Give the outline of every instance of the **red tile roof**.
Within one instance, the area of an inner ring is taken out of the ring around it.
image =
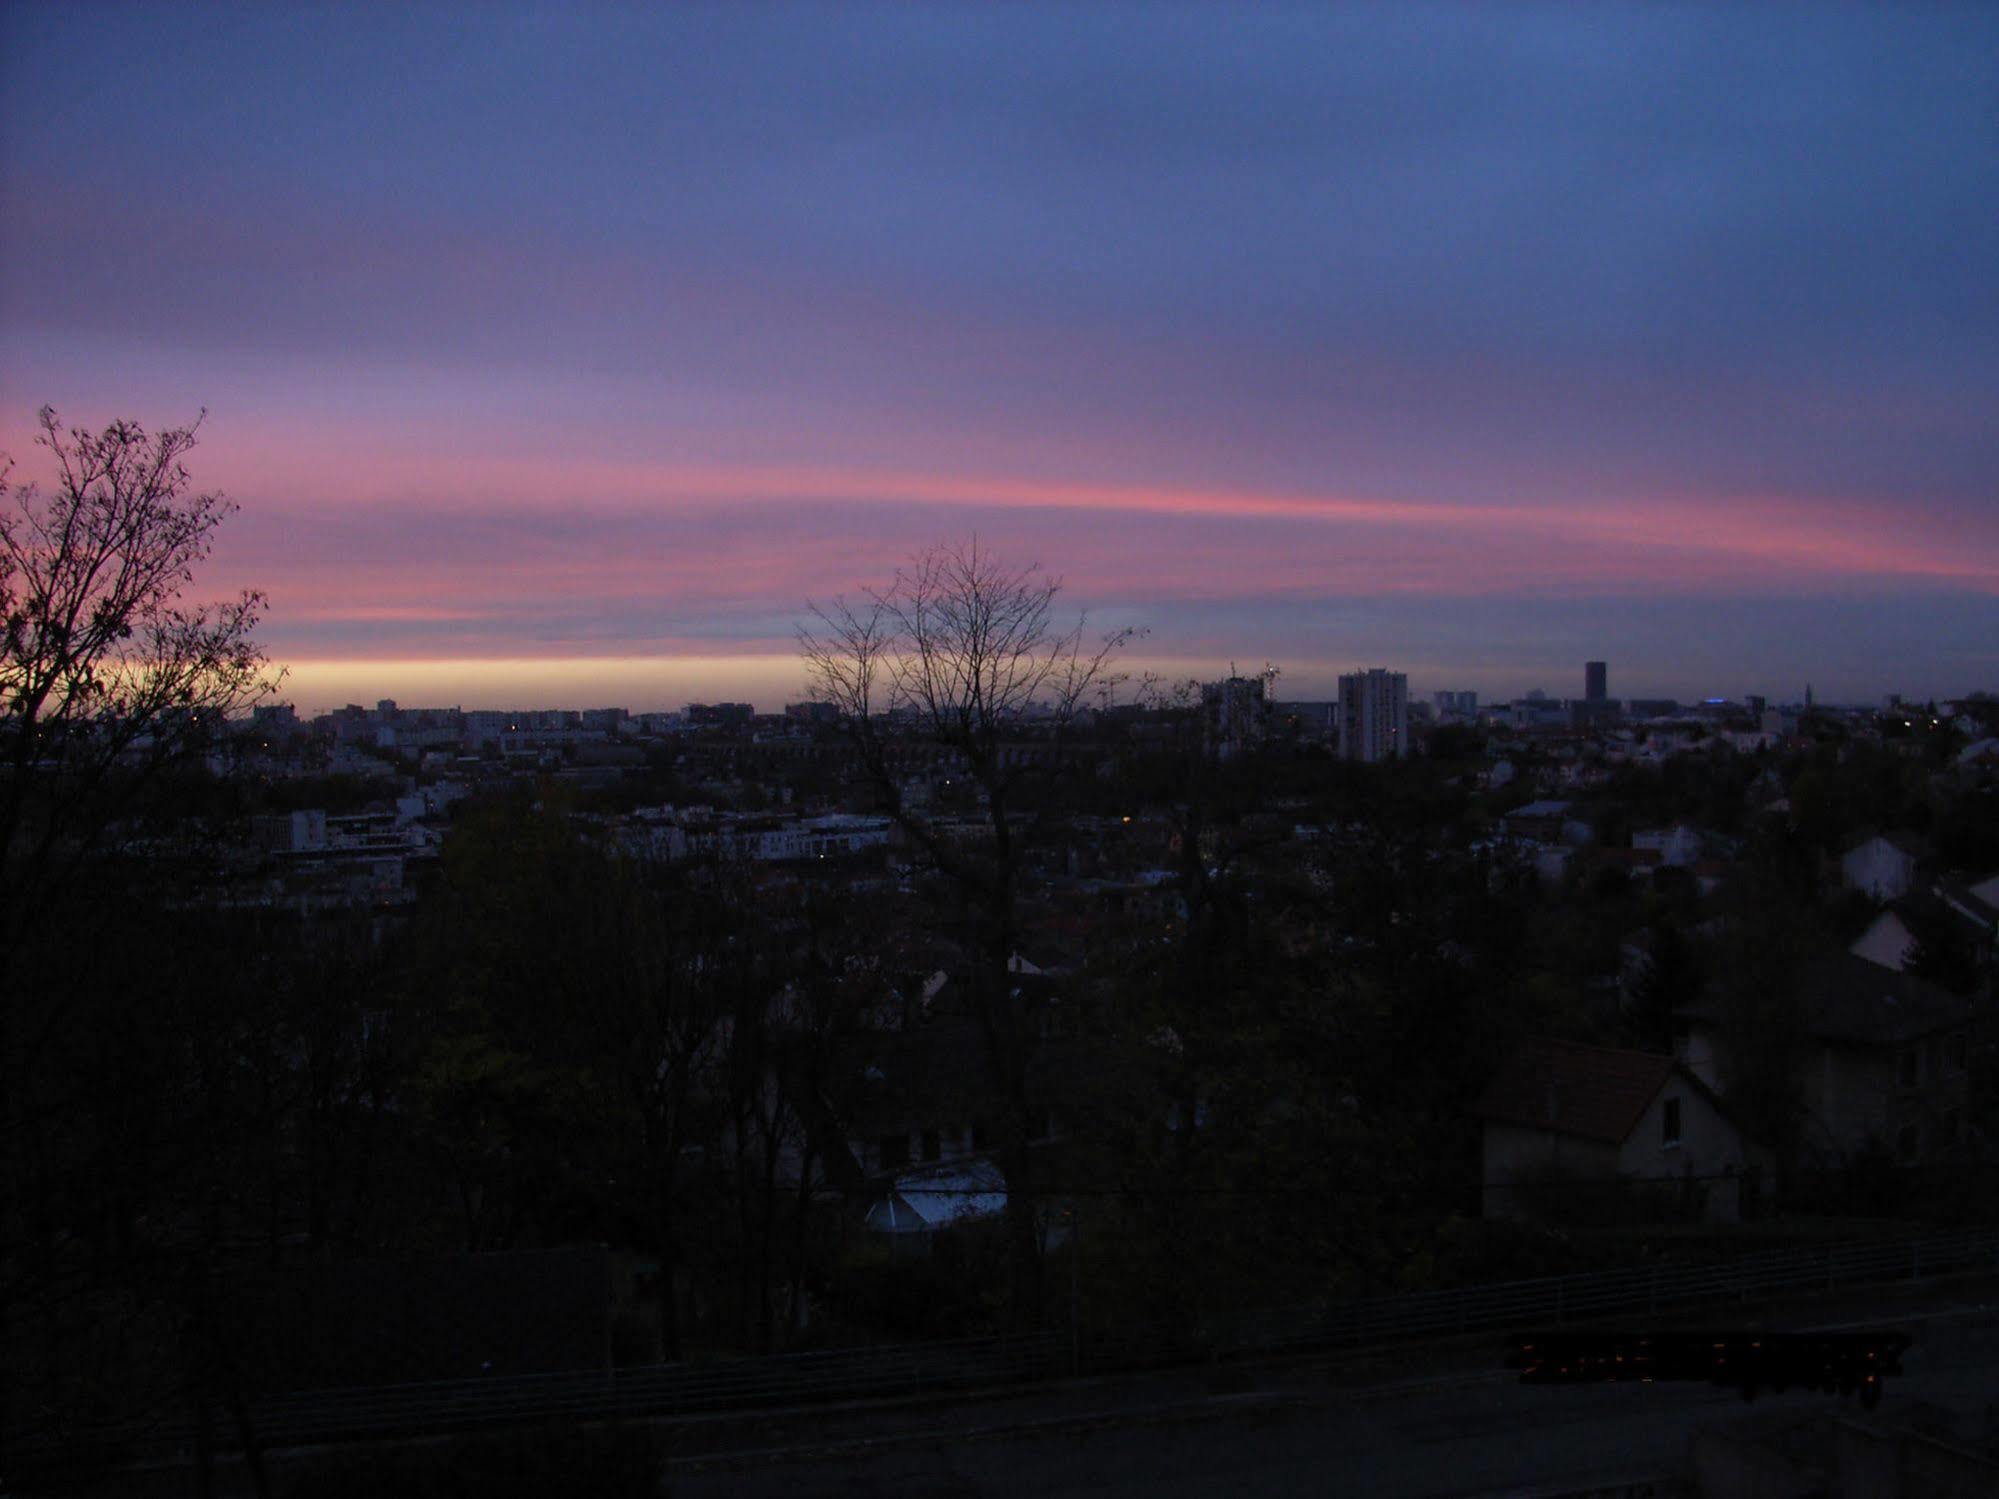
[[[1543,1039],[1523,1043],[1509,1058],[1473,1106],[1474,1113],[1488,1120],[1619,1144],[1633,1131],[1644,1111],[1677,1068],[1675,1057]]]

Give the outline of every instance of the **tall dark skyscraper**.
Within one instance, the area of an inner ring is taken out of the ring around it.
[[[1607,664],[1601,661],[1586,662],[1585,670],[1586,684],[1585,699],[1591,703],[1599,703],[1607,701]]]

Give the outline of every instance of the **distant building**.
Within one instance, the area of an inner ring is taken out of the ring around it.
[[[1627,705],[1629,716],[1635,719],[1670,718],[1679,715],[1680,705],[1676,700],[1664,699],[1631,699]]]
[[[837,703],[820,701],[805,701],[785,704],[783,712],[786,719],[812,724],[838,724],[841,715]]]
[[[1408,757],[1409,745],[1406,674],[1375,668],[1339,677],[1339,754],[1344,759],[1371,762]]]
[[[463,736],[466,743],[475,749],[487,743],[498,743],[503,735],[516,730],[512,713],[490,710],[472,710],[462,716]]]
[[[1476,715],[1478,708],[1478,695],[1476,691],[1445,690],[1434,693],[1433,700],[1439,718],[1457,717],[1470,718]]]
[[[258,847],[278,853],[297,853],[324,850],[328,845],[327,815],[321,808],[283,813],[259,815],[252,819],[252,835]]]
[[[755,717],[753,705],[746,703],[723,702],[714,704],[689,703],[685,711],[686,720],[690,725],[703,726],[746,725]]]
[[[1570,723],[1577,729],[1591,729],[1618,715],[1618,705],[1609,699],[1607,691],[1607,664],[1601,661],[1585,662],[1585,694],[1581,700],[1573,700],[1568,705]]]
[[[1291,701],[1272,704],[1273,716],[1281,728],[1299,738],[1331,741],[1337,738],[1338,706],[1337,701]]]
[[[1545,843],[1553,843],[1561,840],[1570,818],[1571,802],[1564,800],[1536,800],[1501,816],[1501,828],[1510,836],[1526,838]]]
[[[1545,694],[1531,694],[1511,705],[1510,715],[1512,724],[1517,728],[1558,727],[1569,722],[1568,708],[1561,702],[1549,699]]]
[[[1631,835],[1631,847],[1635,850],[1656,852],[1660,864],[1671,867],[1691,867],[1699,861],[1704,851],[1704,841],[1698,832],[1684,823],[1665,828],[1634,830]]]
[[[1877,901],[1892,900],[1908,894],[1915,882],[1922,851],[1913,840],[1905,835],[1873,835],[1857,843],[1844,854],[1841,861],[1842,881],[1847,887],[1861,891]]]
[[[1232,676],[1221,681],[1203,684],[1201,689],[1205,741],[1212,751],[1224,758],[1260,744],[1266,735],[1273,704],[1267,699],[1267,680],[1263,677]]]

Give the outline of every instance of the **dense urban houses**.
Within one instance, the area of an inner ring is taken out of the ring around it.
[[[1972,1215],[1999,1167],[1992,985],[1999,896],[1995,769],[1960,757],[1999,713],[1977,698],[1934,714],[1737,704],[1583,717],[1461,694],[1411,713],[1399,672],[1349,675],[1336,699],[1271,701],[1268,677],[1232,677],[1055,725],[1026,715],[987,751],[1009,794],[1006,925],[974,899],[999,854],[988,781],[906,719],[873,723],[877,775],[861,763],[853,723],[809,700],[768,715],[721,703],[675,711],[358,707],[313,717],[274,707],[218,729],[200,794],[173,817],[119,826],[121,879],[157,870],[175,943],[211,942],[204,1007],[151,1007],[127,1026],[161,1060],[217,1038],[171,1032],[213,1015],[236,1062],[175,1084],[209,1096],[258,1165],[183,1149],[197,1115],[162,1113],[143,1142],[156,1226],[189,1201],[228,1202],[214,1251],[266,1362],[314,1294],[346,1306],[352,1333],[284,1380],[324,1373],[392,1334],[353,1288],[379,1287],[389,1309],[471,1259],[512,1259],[437,1309],[479,1324],[511,1315],[490,1287],[551,1281],[519,1346],[439,1322],[407,1346],[411,1377],[588,1345],[625,1364],[1001,1330],[1021,1305],[1043,1326],[1067,1317],[1062,1278],[1091,1289],[1076,1314],[1102,1328],[1213,1325],[1318,1298],[1331,1278],[1356,1295],[1670,1256],[1678,1234],[1745,1249],[1811,1216]],[[75,945],[121,994],[136,943]],[[203,1160],[238,1184],[216,1199]]]

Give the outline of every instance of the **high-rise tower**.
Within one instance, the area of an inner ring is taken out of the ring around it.
[[[1343,759],[1372,762],[1408,756],[1407,675],[1376,668],[1364,672],[1342,675],[1339,679],[1338,719],[1339,753]]]

